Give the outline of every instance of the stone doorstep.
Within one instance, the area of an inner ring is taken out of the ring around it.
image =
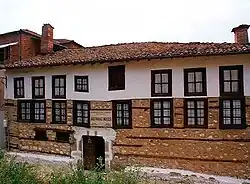
[[[74,161],[74,159],[70,158],[70,157],[54,155],[46,155],[30,153],[26,153],[12,152],[7,152],[7,154],[14,156],[19,156],[23,158],[28,158],[26,159],[30,158],[43,160],[53,162],[64,162],[69,163]]]
[[[143,175],[146,174],[146,176],[153,177],[162,178],[162,179],[170,177],[178,177],[191,176],[189,177],[195,176],[198,178],[203,178],[209,180],[214,180],[220,182],[220,184],[241,184],[245,182],[246,183],[250,183],[250,180],[248,179],[240,179],[233,177],[221,176],[213,175],[198,173],[192,171],[176,169],[165,169],[149,167],[126,167],[125,170],[139,171],[143,173]]]

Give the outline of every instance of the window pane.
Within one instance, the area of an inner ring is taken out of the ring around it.
[[[55,78],[55,87],[59,87],[59,79],[57,78]]]
[[[154,124],[158,125],[161,124],[161,119],[159,118],[154,118]]]
[[[188,109],[187,113],[188,111],[188,117],[195,117],[195,111],[193,110]]]
[[[223,108],[230,108],[230,100],[223,100]]]
[[[122,109],[122,105],[121,104],[117,104],[117,110],[121,110]]]
[[[58,96],[59,94],[59,88],[55,88],[55,95]]]
[[[231,88],[230,85],[231,87],[230,82],[224,82],[224,92],[231,92]]]
[[[164,117],[163,120],[163,124],[170,124],[170,118],[168,117]]]
[[[197,82],[202,82],[202,72],[197,72],[195,73],[196,81]]]
[[[233,124],[240,125],[241,123],[241,118],[234,118],[233,120]]]
[[[43,88],[40,88],[39,91],[39,95],[43,95]]]
[[[241,109],[233,109],[233,117],[241,117]]]
[[[123,104],[123,110],[128,110],[128,104]]]
[[[82,111],[77,111],[77,116],[79,116],[77,117],[82,116]]]
[[[88,110],[88,104],[83,104],[83,108],[84,110]]]
[[[64,94],[64,88],[60,88],[60,96],[63,96]]]
[[[202,85],[202,83],[196,83],[196,92],[203,92]]]
[[[231,110],[229,109],[223,109],[223,117],[230,117],[231,115]]]
[[[170,110],[168,109],[164,109],[163,112],[163,116],[170,116]]]
[[[224,80],[230,80],[230,70],[224,70]]]
[[[204,101],[197,101],[197,108],[204,108]]]
[[[238,82],[236,81],[234,82],[232,82],[232,92],[238,92],[239,91],[238,88]]]
[[[124,116],[125,118],[129,118],[129,112],[128,111],[124,111]]]
[[[162,84],[162,93],[168,93],[168,84]]]
[[[155,83],[161,83],[161,74],[155,74]]]
[[[189,72],[188,75],[188,82],[195,82],[194,79],[194,73],[193,72]]]
[[[204,118],[197,118],[197,124],[200,125],[204,125]]]
[[[124,125],[129,125],[129,119],[125,118],[127,119],[124,119]]]
[[[238,70],[231,70],[231,80],[238,80]]]
[[[188,83],[188,92],[190,93],[194,93],[195,91],[195,83]]]
[[[161,109],[161,103],[159,102],[154,102],[154,109]]]
[[[64,78],[60,78],[60,86],[63,87],[64,87]]]
[[[197,112],[197,117],[204,117],[204,110],[202,109],[198,109]]]
[[[155,93],[161,93],[161,84],[155,84]]]
[[[241,101],[239,100],[233,100],[233,108],[241,108]]]
[[[35,80],[35,87],[39,87],[39,80]]]
[[[122,111],[117,111],[117,117],[122,117]]]
[[[154,110],[154,116],[156,117],[160,117],[161,115],[161,110]]]
[[[162,76],[162,83],[168,83],[168,74],[167,73],[163,73]]]
[[[195,118],[188,118],[188,125],[195,125]]]
[[[117,118],[117,125],[122,125],[122,118]]]
[[[194,108],[194,101],[188,101],[187,103],[187,107],[190,108]]]
[[[230,124],[231,124],[230,118],[223,118],[223,124],[227,125]]]
[[[166,108],[170,108],[170,102],[168,101],[163,101],[163,108],[165,109]]]

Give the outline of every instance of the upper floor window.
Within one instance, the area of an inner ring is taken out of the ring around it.
[[[44,76],[40,76],[42,77],[32,77],[32,98],[45,98],[45,81]]]
[[[14,78],[14,98],[24,98],[24,77],[17,77],[19,78]]]
[[[116,90],[124,90],[125,88],[125,65],[121,65],[117,66],[109,66],[108,69],[108,73],[109,87],[109,91]]]
[[[66,101],[52,101],[52,123],[65,123],[67,122],[66,117],[67,119],[67,114]]]
[[[10,59],[10,47],[8,46],[9,47],[0,48],[0,63],[3,63],[4,60],[6,60]]]
[[[223,129],[240,128],[244,128],[246,127],[245,110],[245,105],[244,96],[243,98],[239,97],[235,98],[226,98],[222,97],[221,99],[220,97],[220,128]]]
[[[245,94],[244,93],[243,90],[243,66],[241,65],[237,65],[239,66],[223,66],[219,67],[220,88],[220,95],[223,96],[229,96],[236,95],[236,96]]]
[[[151,126],[154,127],[173,127],[173,113],[172,100],[170,99],[155,99],[151,101]]]
[[[83,101],[74,101],[73,106],[73,124],[79,126],[89,127],[90,125],[90,121],[89,117],[90,115],[89,106],[89,102]]]
[[[75,76],[75,91],[80,92],[89,92],[88,81],[88,76]]]
[[[168,69],[169,70],[157,70],[151,71],[151,95],[154,96],[171,96],[172,94],[172,70]]]
[[[196,128],[207,128],[207,116],[208,110],[207,99],[197,99],[199,98],[194,99],[190,99],[186,98],[184,104],[185,104],[184,111],[184,121],[185,127]]]
[[[184,69],[184,95],[187,96],[205,96],[207,95],[206,80],[206,68],[194,68],[190,69]]]
[[[57,76],[52,76],[52,98],[66,98],[66,76],[64,75],[55,75]]]
[[[17,112],[17,120],[20,121],[35,123],[42,123],[46,122],[46,113],[45,102],[43,99],[42,101],[38,100],[20,100],[22,101],[18,101]]]
[[[114,128],[132,128],[132,105],[130,100],[123,100],[121,101],[113,101],[113,124]]]

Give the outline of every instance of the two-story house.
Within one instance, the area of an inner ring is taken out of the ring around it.
[[[201,172],[250,178],[250,87],[249,83],[250,75],[250,47],[248,39],[248,25],[240,25],[232,30],[235,35],[235,43],[161,43],[157,42],[120,44],[76,49],[68,49],[12,63],[6,65],[7,86],[6,91],[6,116],[9,132],[9,144],[11,150],[67,155],[79,159],[83,159],[85,168],[90,168],[94,166],[100,156],[106,167],[118,165],[136,164],[159,167],[185,169]],[[46,49],[52,50],[48,43]]]

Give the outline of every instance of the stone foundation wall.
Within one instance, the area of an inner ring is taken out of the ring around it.
[[[115,167],[119,165],[130,165],[137,164],[147,166],[178,169],[184,169],[213,174],[223,175],[227,175],[250,178],[250,101],[249,97],[246,97],[246,118],[248,126],[247,129],[241,130],[219,130],[219,98],[208,98],[208,128],[204,129],[184,128],[184,99],[173,99],[174,113],[173,111],[174,123],[174,128],[150,128],[150,105],[149,100],[132,100],[133,125],[133,129],[125,130],[125,129],[117,131],[116,140],[113,147],[114,157],[112,161],[112,166]]]
[[[132,129],[120,129],[114,130],[112,127],[112,101],[94,101],[90,102],[90,119],[97,116],[99,111],[109,118],[105,123],[99,124],[96,120],[92,119],[90,123],[91,128],[77,127],[72,125],[72,101],[67,100],[67,124],[62,125],[56,124],[51,124],[52,115],[51,100],[46,100],[47,122],[43,124],[25,123],[20,123],[16,122],[16,101],[12,100],[7,100],[6,111],[6,117],[9,123],[10,143],[13,150],[36,151],[66,155],[70,155],[78,159],[82,158],[82,136],[99,136],[103,138],[105,143],[105,153],[106,167],[112,166],[138,164],[146,166],[150,166],[168,168],[184,169],[213,174],[223,175],[227,175],[250,178],[250,97],[246,97],[246,114],[247,128],[243,130],[219,130],[219,98],[208,98],[208,129],[184,128],[184,99],[178,98],[173,99],[173,108],[174,128],[151,128],[150,117],[150,99],[132,100]],[[61,143],[56,141],[55,136],[55,131],[67,131],[71,133],[70,139],[69,143]],[[35,130],[37,128],[45,129],[49,141],[40,141],[34,140]]]

